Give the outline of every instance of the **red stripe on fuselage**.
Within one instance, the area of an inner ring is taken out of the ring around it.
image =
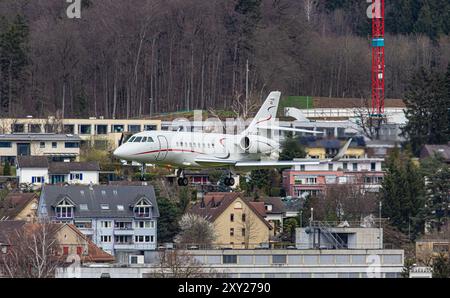
[[[170,152],[185,152],[189,153],[206,154],[202,152],[192,151],[194,150],[175,149],[159,149],[161,150],[156,150],[144,152],[134,154],[134,155],[138,155],[149,154],[161,152],[165,151]]]

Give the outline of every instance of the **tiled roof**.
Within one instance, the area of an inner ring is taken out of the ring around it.
[[[66,198],[75,204],[75,210],[74,214],[75,218],[97,218],[101,217],[108,218],[129,218],[134,216],[133,210],[133,206],[142,199],[148,200],[152,205],[152,217],[159,217],[159,211],[153,186],[125,186],[103,185],[95,185],[91,186],[75,185],[60,186],[54,185],[44,185],[41,194],[39,208],[42,217],[44,212],[48,213],[46,215],[51,217],[55,217],[55,206],[62,200]]]
[[[272,205],[272,209],[271,211],[267,211],[266,209],[266,213],[271,214],[277,214],[284,213],[285,211],[285,209],[283,203],[279,197],[267,197],[269,198],[264,198],[264,202],[266,206],[268,204]]]
[[[17,159],[17,164],[19,168],[48,168],[49,165],[48,158],[44,156],[18,156]]]
[[[8,243],[8,238],[16,231],[22,228],[26,223],[25,221],[5,220],[7,221],[0,221],[0,244],[4,244]]]
[[[445,144],[447,145],[424,145],[420,154],[421,158],[424,158],[432,156],[435,154],[441,155],[443,159],[447,162],[450,162],[450,144]]]
[[[0,220],[8,220],[13,219],[34,199],[38,199],[38,196],[34,193],[15,193],[13,192],[8,194],[0,204]]]
[[[67,174],[71,172],[72,171],[100,171],[100,169],[99,162],[95,161],[90,161],[92,162],[51,162],[49,165],[49,173],[52,174]]]
[[[268,222],[264,218],[265,214],[263,202],[262,204],[262,208],[256,204],[251,204],[255,202],[250,202],[244,199],[240,193],[222,192],[212,192],[206,194],[202,201],[196,203],[191,207],[189,212],[199,215],[212,222],[214,222],[239,196],[247,205],[264,223],[267,226],[271,229],[272,228]]]

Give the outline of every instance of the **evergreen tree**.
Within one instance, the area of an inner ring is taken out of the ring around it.
[[[410,83],[405,96],[406,111],[405,115],[408,120],[407,124],[403,129],[402,133],[408,140],[412,148],[414,154],[418,155],[421,149],[424,144],[442,144],[447,142],[449,136],[448,125],[448,114],[449,102],[446,94],[445,81],[443,75],[436,73],[429,73],[422,67],[419,72],[414,76]]]
[[[279,159],[285,161],[290,161],[294,159],[295,158],[303,158],[307,155],[306,154],[303,147],[299,142],[298,138],[294,138],[292,133],[288,133],[284,142],[283,147],[282,145],[283,148],[280,154]]]
[[[450,62],[447,67],[447,71],[445,75],[445,79],[446,97],[445,95],[446,100],[447,118],[447,123],[448,139],[446,140],[450,141]],[[450,3],[449,5],[449,10],[450,8]]]
[[[11,168],[9,162],[5,162],[3,170],[3,175],[6,176],[10,176],[11,174]]]
[[[425,205],[424,190],[424,182],[419,167],[414,164],[411,158],[412,156],[407,152],[401,152],[397,149],[392,152],[387,160],[384,179],[382,185],[379,195],[382,202],[382,216],[389,219],[390,223],[404,233],[409,235],[413,238],[423,231],[424,221],[422,211]]]
[[[157,236],[158,234],[158,242],[173,242],[174,238],[179,232],[178,220],[180,219],[182,212],[175,203],[166,198],[162,197],[157,197],[158,208],[160,213],[160,217],[158,219]]]
[[[11,107],[15,97],[20,89],[20,85],[24,78],[24,69],[27,64],[27,44],[29,29],[24,18],[22,16],[18,15],[13,22],[9,22],[4,18],[0,17],[0,101],[0,107],[2,111],[7,111],[11,114]]]
[[[450,276],[450,263],[449,259],[446,255],[441,253],[433,260],[433,264],[432,268],[433,274],[433,278],[449,278]]]
[[[441,156],[434,156],[422,162],[422,172],[426,179],[427,200],[426,203],[426,218],[430,228],[434,230],[440,231],[442,227],[446,227],[450,214],[450,167],[446,164]]]

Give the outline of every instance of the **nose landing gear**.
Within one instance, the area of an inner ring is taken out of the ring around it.
[[[229,187],[234,185],[235,183],[235,179],[233,177],[231,172],[230,171],[228,178],[227,176],[224,180],[224,184],[227,186],[229,186]]]

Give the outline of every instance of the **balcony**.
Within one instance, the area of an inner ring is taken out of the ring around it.
[[[85,235],[93,235],[94,231],[93,232],[93,228],[79,228],[77,229]]]
[[[114,235],[134,235],[134,229],[130,227],[131,228],[114,228],[114,232],[113,230]]]
[[[114,245],[114,249],[128,249],[132,250],[136,249],[135,245],[133,241],[129,241],[131,242],[116,242]]]

